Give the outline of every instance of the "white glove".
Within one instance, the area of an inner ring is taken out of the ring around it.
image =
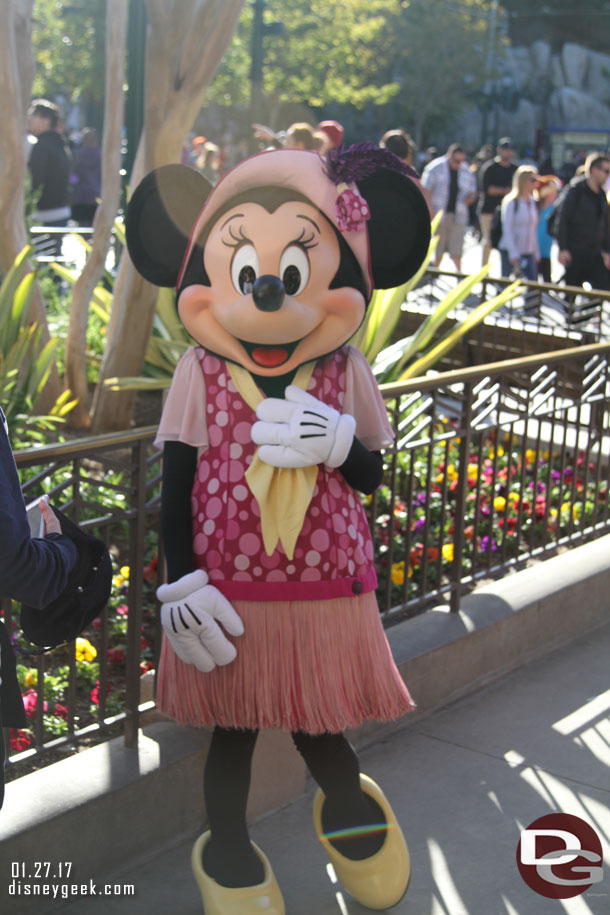
[[[216,667],[228,664],[236,658],[236,648],[225,636],[217,621],[221,623],[228,633],[234,636],[242,635],[244,631],[243,623],[231,604],[217,588],[209,584],[208,574],[202,570],[196,570],[169,584],[161,585],[156,592],[158,600],[162,602],[161,611],[161,622],[172,647],[182,661],[191,664],[206,674]]]
[[[252,440],[259,446],[258,455],[265,462],[275,467],[294,468],[324,463],[331,468],[339,467],[346,459],[353,442],[356,424],[354,417],[348,414],[341,414],[297,386],[291,385],[286,388],[285,399],[267,398],[260,403],[256,411],[258,422],[254,423],[251,432]]]

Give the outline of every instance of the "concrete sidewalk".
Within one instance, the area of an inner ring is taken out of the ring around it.
[[[593,826],[602,841],[606,863],[610,860],[610,625],[585,637],[363,750],[360,755],[363,770],[381,783],[405,831],[412,858],[413,877],[404,901],[390,911],[399,915],[601,915],[610,912],[610,876],[607,863],[603,881],[581,895],[564,901],[548,899],[535,893],[522,881],[515,862],[520,830],[547,813],[562,811],[580,816]],[[305,796],[252,825],[251,835],[271,860],[285,899],[287,915],[356,915],[369,911],[344,894],[328,872],[326,858],[315,837],[310,817],[314,785]],[[135,884],[134,898],[79,899],[54,910],[71,915],[202,915],[202,905],[189,867],[190,839],[136,868],[127,869],[112,883]]]

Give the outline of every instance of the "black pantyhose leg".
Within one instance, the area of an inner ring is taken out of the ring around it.
[[[309,735],[303,732],[296,732],[292,734],[295,745],[305,760],[311,774],[326,796],[322,812],[323,830],[327,834],[340,830],[384,824],[385,818],[378,804],[361,790],[360,785],[358,760],[354,750],[342,734]],[[363,835],[348,838],[330,839],[331,843],[344,856],[353,860],[360,860],[370,857],[380,849],[385,839],[385,831],[367,834],[365,827]]]
[[[240,887],[257,885],[264,880],[264,866],[251,844],[246,823],[246,810],[250,781],[252,757],[258,734],[258,730],[240,730],[215,727],[204,773],[204,795],[211,833],[211,838],[204,850],[202,863],[207,874],[224,887]]]

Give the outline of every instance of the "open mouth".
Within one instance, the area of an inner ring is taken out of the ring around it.
[[[301,340],[300,339],[289,343],[281,344],[270,344],[270,345],[239,340],[239,341],[246,351],[251,360],[263,368],[273,368],[278,367],[287,362]]]

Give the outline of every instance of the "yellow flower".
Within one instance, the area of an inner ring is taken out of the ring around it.
[[[477,463],[467,464],[467,477],[476,479],[478,478],[479,468]]]
[[[500,444],[497,449],[491,448],[489,454],[490,459],[493,460],[497,452],[498,457],[503,457],[505,453],[504,449]]]
[[[458,474],[453,464],[447,465],[447,476],[449,481],[452,482],[458,478]]]
[[[113,583],[115,587],[121,587],[124,583],[124,579],[122,575],[117,575],[113,576]]]
[[[26,688],[31,688],[36,687],[38,678],[36,670],[31,668],[26,671],[24,678],[24,684]]]
[[[549,511],[549,516],[552,518],[556,518],[558,515],[558,511],[555,507],[551,507]]]
[[[506,498],[499,496],[494,499],[493,505],[494,509],[498,512],[504,512],[506,505]]]
[[[536,459],[536,454],[535,450],[531,449],[527,449],[525,453],[526,463],[529,464],[534,463]]]
[[[366,506],[370,505],[372,501],[372,495],[368,495],[363,497],[362,498],[362,504]]]
[[[130,571],[129,566],[122,566],[120,570],[120,574],[125,580],[129,580],[130,575]]]
[[[88,662],[94,660],[97,655],[97,651],[93,645],[86,639],[81,637],[76,639],[76,648],[75,652],[77,661],[86,661]]]
[[[398,586],[404,584],[404,576],[405,562],[401,560],[400,562],[394,563],[391,568],[391,577],[394,584]],[[407,578],[411,578],[413,573],[411,566],[409,564],[407,571]]]
[[[392,564],[391,570],[391,574],[392,582],[396,585],[402,585],[404,582],[404,561]]]
[[[518,492],[512,491],[508,494],[508,497],[511,502],[515,502],[515,503],[520,501],[520,495]]]
[[[454,543],[447,543],[442,546],[442,558],[449,562],[452,562],[454,558]]]

